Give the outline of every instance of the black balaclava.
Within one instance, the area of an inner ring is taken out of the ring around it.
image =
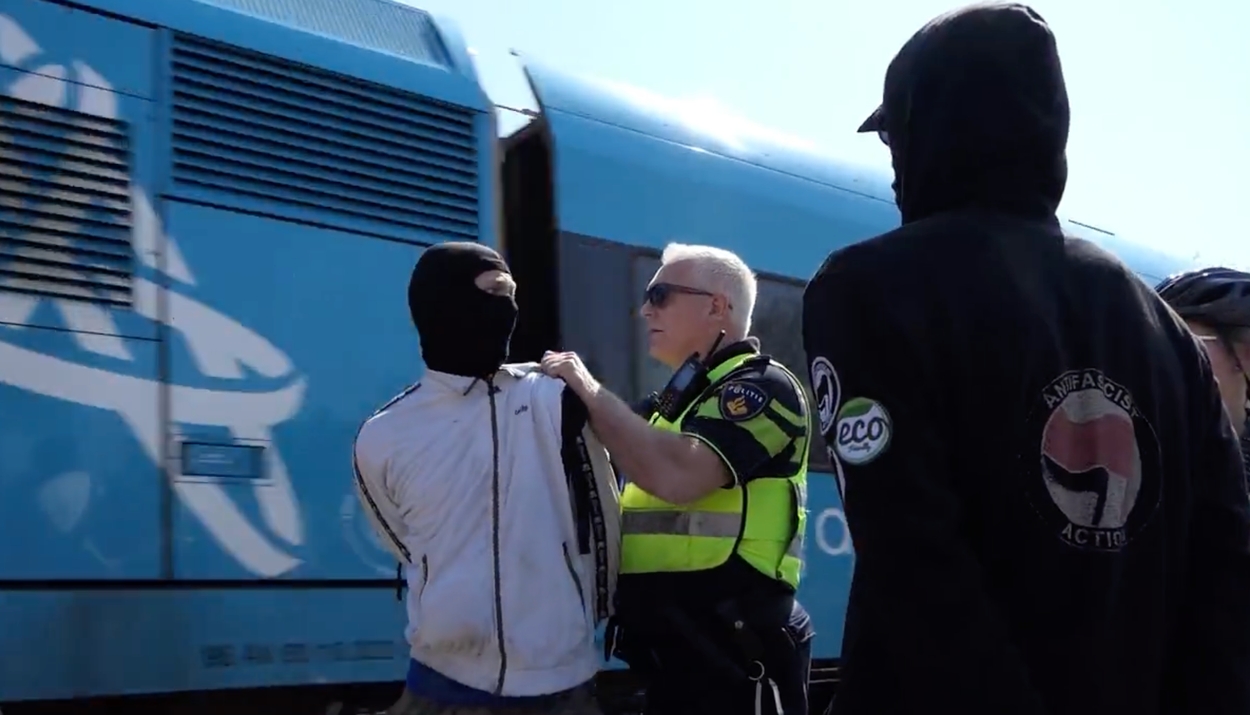
[[[426,250],[414,267],[408,289],[408,300],[411,316],[420,336],[422,356],[429,369],[461,376],[479,378],[490,377],[505,362],[518,310],[513,296],[489,294],[476,286],[474,280],[484,272],[498,270],[510,273],[508,266],[494,250],[480,244],[467,242],[452,242],[436,245]]]

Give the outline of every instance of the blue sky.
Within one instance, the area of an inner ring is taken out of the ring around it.
[[[711,102],[751,122],[809,141],[850,160],[888,166],[888,152],[874,137],[853,133],[858,124],[879,101],[885,68],[896,50],[920,26],[935,15],[963,4],[939,0],[894,0],[879,3],[806,0],[617,0],[406,0],[456,22],[475,51],[484,83],[495,102],[533,106],[509,47],[559,68],[635,85],[666,96]],[[1032,3],[1057,33],[1074,113],[1069,147],[1070,179],[1062,210],[1068,216],[1185,257],[1250,267],[1250,231],[1236,206],[1250,190],[1250,55],[1244,48],[1244,31],[1250,24],[1250,5],[1228,0],[1038,0]]]

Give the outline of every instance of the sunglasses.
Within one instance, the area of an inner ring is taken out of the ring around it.
[[[664,308],[672,296],[679,294],[705,296],[713,296],[714,294],[708,291],[670,283],[654,283],[647,288],[644,294],[644,304],[649,303],[656,308]]]

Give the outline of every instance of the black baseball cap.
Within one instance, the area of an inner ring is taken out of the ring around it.
[[[881,132],[884,131],[884,119],[883,106],[878,106],[859,127],[857,133]]]

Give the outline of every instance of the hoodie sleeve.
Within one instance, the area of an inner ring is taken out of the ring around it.
[[[1170,674],[1165,679],[1165,711],[1219,714],[1250,713],[1250,497],[1247,493],[1240,451],[1209,368],[1203,367],[1205,398],[1192,424],[1203,426],[1192,448],[1199,463],[1192,472],[1194,507],[1187,554],[1191,565],[1179,623],[1175,627],[1168,663]]]
[[[817,401],[818,421],[837,475],[856,559],[842,651],[843,669],[858,676],[838,693],[850,712],[873,712],[882,696],[917,712],[987,712],[1038,715],[1046,712],[1022,658],[985,591],[981,569],[960,530],[961,504],[948,465],[952,461],[940,430],[945,411],[930,383],[941,372],[942,356],[915,331],[916,317],[905,313],[920,297],[900,295],[908,286],[884,279],[860,245],[832,254],[804,291],[803,339]]]
[[[402,564],[412,564],[411,553],[399,535],[404,532],[401,511],[386,484],[386,459],[377,432],[376,426],[367,421],[360,429],[353,444],[353,457],[354,479],[357,496],[375,531],[383,543]]]

